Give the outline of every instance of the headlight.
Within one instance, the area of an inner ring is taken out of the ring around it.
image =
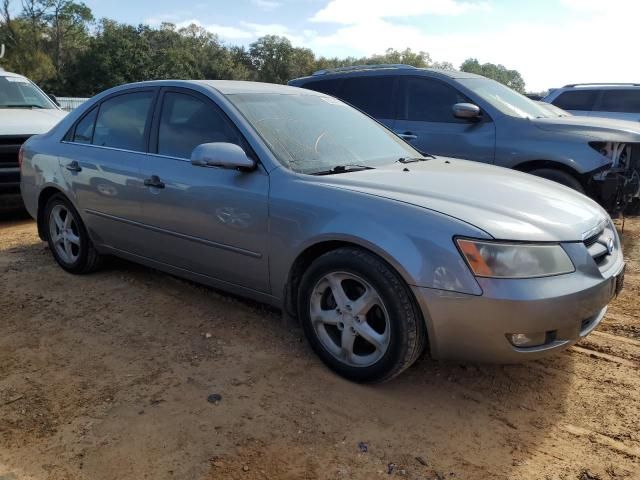
[[[472,272],[478,277],[503,278],[531,278],[565,274],[575,271],[575,267],[562,247],[557,244],[530,244],[495,242],[464,239],[460,238],[456,241]]]

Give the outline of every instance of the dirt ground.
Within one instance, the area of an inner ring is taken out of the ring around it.
[[[0,480],[89,479],[364,479],[387,478],[430,479],[640,479],[640,219],[627,219],[624,231],[628,269],[625,292],[614,301],[603,324],[586,340],[558,356],[514,367],[438,363],[425,358],[394,381],[378,386],[361,386],[344,381],[327,370],[310,352],[299,329],[284,326],[277,311],[126,262],[112,259],[102,271],[86,277],[63,273],[37,235],[34,222],[15,209],[0,217]],[[208,402],[210,394],[220,394],[220,401]]]

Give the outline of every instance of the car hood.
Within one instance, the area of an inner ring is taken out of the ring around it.
[[[629,121],[612,119],[597,117],[575,116],[568,116],[566,117],[559,117],[531,119],[531,122],[537,127],[545,131],[573,133],[597,140],[631,142],[640,142],[640,123]]]
[[[378,196],[433,210],[461,220],[483,230],[496,239],[522,241],[582,241],[584,234],[608,217],[607,213],[596,203],[587,197],[559,184],[524,173],[474,162],[454,159],[439,158],[432,160],[401,165],[397,164],[369,170],[317,177],[317,180],[331,186]]]
[[[4,109],[0,108],[0,136],[5,135],[33,135],[47,132],[65,116],[67,112],[56,109],[24,109],[18,108]]]

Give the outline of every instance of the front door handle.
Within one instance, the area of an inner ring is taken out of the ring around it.
[[[144,185],[148,187],[158,188],[163,189],[161,188],[165,188],[165,185],[160,179],[157,175],[152,175],[151,177],[144,180]]]
[[[72,161],[68,164],[66,165],[66,169],[72,172],[78,172],[82,171],[82,169],[80,165],[76,160]]]
[[[414,140],[418,138],[419,137],[411,132],[405,132],[403,133],[397,133],[397,135],[401,138],[405,140]]]

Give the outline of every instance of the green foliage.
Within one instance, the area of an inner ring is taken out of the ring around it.
[[[510,70],[503,66],[489,63],[480,64],[478,60],[474,58],[470,58],[464,61],[459,69],[462,71],[482,75],[497,81],[521,93],[525,93],[525,83],[520,73],[515,70]]]
[[[11,17],[10,0],[2,0],[0,11],[0,43],[6,44],[6,57],[0,61],[5,69],[23,74],[40,84],[45,90],[60,96],[90,96],[118,84],[155,79],[227,79],[285,83],[290,79],[311,74],[316,70],[362,64],[407,64],[419,67],[454,69],[449,62],[433,62],[428,52],[389,49],[383,54],[358,58],[354,57],[336,58],[316,57],[310,49],[294,47],[286,37],[267,35],[250,44],[248,48],[224,44],[215,34],[195,25],[178,29],[174,24],[166,23],[158,27],[128,25],[107,19],[95,20],[90,8],[83,3],[72,0],[21,0],[22,11],[16,18]],[[524,82],[517,71],[507,69],[501,65],[483,64],[474,59],[469,59],[461,66],[462,70],[475,72],[495,79],[519,91],[524,91]]]

